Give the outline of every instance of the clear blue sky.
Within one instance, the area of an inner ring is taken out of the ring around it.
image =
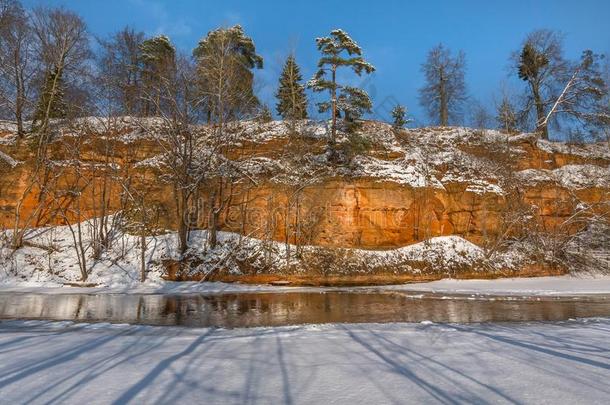
[[[306,80],[314,73],[317,59],[314,38],[328,34],[334,28],[343,28],[362,46],[365,55],[377,68],[377,72],[366,84],[373,99],[377,116],[382,119],[387,118],[386,107],[395,101],[406,105],[418,124],[426,123],[427,119],[418,104],[417,90],[422,84],[421,64],[430,48],[441,42],[453,49],[462,49],[466,54],[468,68],[466,79],[471,97],[490,107],[503,81],[510,88],[519,89],[522,84],[508,76],[508,56],[517,49],[528,32],[540,28],[560,30],[565,34],[565,54],[571,58],[577,58],[582,50],[589,48],[597,52],[610,54],[610,0],[512,0],[496,1],[490,0],[452,1],[448,0],[406,1],[390,0],[312,1],[162,0],[24,0],[25,5],[64,5],[84,17],[94,35],[105,36],[128,24],[150,35],[164,33],[180,48],[189,52],[208,31],[217,27],[240,23],[254,40],[258,51],[265,59],[265,69],[257,73],[258,92],[263,101],[274,106],[273,94],[283,59],[291,50],[295,51]]]

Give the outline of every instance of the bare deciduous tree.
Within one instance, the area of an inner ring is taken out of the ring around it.
[[[538,30],[529,34],[524,41],[521,51],[513,54],[511,58],[520,79],[526,82],[528,87],[528,94],[525,111],[529,112],[533,108],[535,112],[536,130],[543,138],[548,139],[548,128],[545,116],[550,104],[557,98],[558,88],[557,83],[565,76],[568,65],[563,56],[562,39],[559,33],[549,30]]]
[[[136,31],[129,27],[125,28],[116,33],[109,39],[100,41],[101,53],[98,62],[100,70],[100,83],[105,89],[112,104],[118,112],[128,115],[138,115],[142,113],[141,103],[142,91],[142,82],[141,78],[142,70],[142,64],[141,46],[144,41],[144,33]]]
[[[426,62],[422,66],[422,72],[424,73],[426,82],[425,86],[420,89],[420,103],[428,112],[431,119],[442,126],[448,126],[449,122],[458,120],[461,114],[461,109],[464,102],[467,98],[465,82],[464,83],[465,60],[465,55],[462,51],[458,52],[456,56],[452,56],[451,51],[443,45],[441,44],[429,51]]]
[[[91,56],[91,51],[89,45],[89,38],[85,24],[81,17],[70,11],[59,8],[52,9],[48,8],[37,8],[32,15],[32,22],[34,33],[37,39],[37,55],[45,76],[43,85],[34,117],[37,122],[40,134],[39,153],[43,152],[49,137],[48,130],[49,122],[61,94],[66,90],[62,87],[67,82],[68,76],[72,75],[73,80],[78,80],[85,75],[84,69]]]
[[[195,198],[202,183],[211,170],[211,152],[204,144],[203,133],[201,129],[194,126],[197,120],[197,105],[192,85],[195,79],[193,65],[187,57],[179,56],[177,61],[175,69],[166,76],[160,76],[156,84],[157,88],[148,93],[147,100],[159,114],[159,118],[162,123],[160,131],[151,134],[157,138],[164,152],[162,156],[162,179],[171,184],[174,190],[175,212],[178,226],[179,248],[180,254],[184,254],[188,248],[189,231],[192,225],[190,215],[195,203]],[[142,129],[149,130],[147,121],[145,117],[142,122]]]
[[[33,77],[35,73],[35,64],[33,58],[33,43],[32,29],[28,15],[19,2],[15,0],[0,0],[0,105],[4,105],[6,110],[10,112],[17,124],[17,130],[18,136],[22,137],[24,133],[23,121],[25,113],[29,106],[29,98]]]

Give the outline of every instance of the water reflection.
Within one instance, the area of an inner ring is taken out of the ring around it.
[[[208,326],[235,327],[274,326],[312,323],[407,322],[419,322],[424,320],[459,323],[499,321],[553,321],[579,317],[610,316],[610,297],[567,299],[525,299],[466,297],[443,297],[430,294],[424,296],[405,293],[387,292],[360,293],[356,292],[328,291],[327,292],[249,293],[210,295],[116,295],[111,294],[89,295],[85,294],[79,295],[0,294],[0,318],[24,318],[87,321],[102,321],[159,325]]]

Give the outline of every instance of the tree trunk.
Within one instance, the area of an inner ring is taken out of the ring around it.
[[[536,132],[539,133],[542,139],[548,139],[548,126],[545,120],[544,106],[541,98],[539,86],[535,84],[532,84],[532,92],[536,109]]]
[[[332,116],[331,139],[331,146],[334,152],[334,148],[336,137],[337,106],[336,83],[336,66],[332,66],[332,81],[333,85],[332,94]]]
[[[210,195],[210,208],[208,220],[208,243],[213,250],[217,244],[217,231],[219,215],[219,211],[216,204],[216,190]]]
[[[142,232],[140,237],[141,249],[141,274],[140,281],[143,282],[146,280],[146,236],[144,232]]]
[[[440,86],[439,90],[440,106],[440,126],[448,126],[448,103],[446,91],[446,80],[444,76],[444,73],[441,68],[440,77]]]
[[[23,121],[23,108],[25,96],[25,91],[23,82],[23,78],[21,77],[21,73],[17,73],[16,76],[17,80],[17,84],[16,89],[17,91],[15,103],[15,117],[17,125],[17,134],[19,138],[22,138],[24,134]]]

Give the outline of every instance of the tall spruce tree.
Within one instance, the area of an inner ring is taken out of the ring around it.
[[[374,67],[362,57],[362,50],[358,44],[350,38],[348,34],[339,28],[331,31],[330,36],[316,39],[317,47],[322,55],[318,63],[319,70],[306,85],[316,92],[328,91],[330,95],[330,100],[318,104],[320,114],[331,110],[331,117],[332,121],[329,142],[333,149],[336,142],[337,119],[342,109],[348,123],[361,117],[362,113],[370,110],[372,104],[368,95],[364,90],[337,83],[337,70],[341,67],[347,67],[359,76],[363,73],[369,74],[375,71]]]
[[[58,119],[65,118],[67,114],[67,107],[64,98],[64,93],[65,91],[63,79],[56,69],[54,69],[46,73],[42,88],[39,95],[37,105],[33,116],[34,128],[38,128],[38,124],[42,123],[46,119]]]
[[[300,83],[302,79],[299,66],[297,64],[294,55],[289,55],[284,65],[279,81],[279,87],[275,97],[279,100],[276,106],[278,114],[285,120],[295,120],[307,118],[307,99],[305,93],[305,86]]]

